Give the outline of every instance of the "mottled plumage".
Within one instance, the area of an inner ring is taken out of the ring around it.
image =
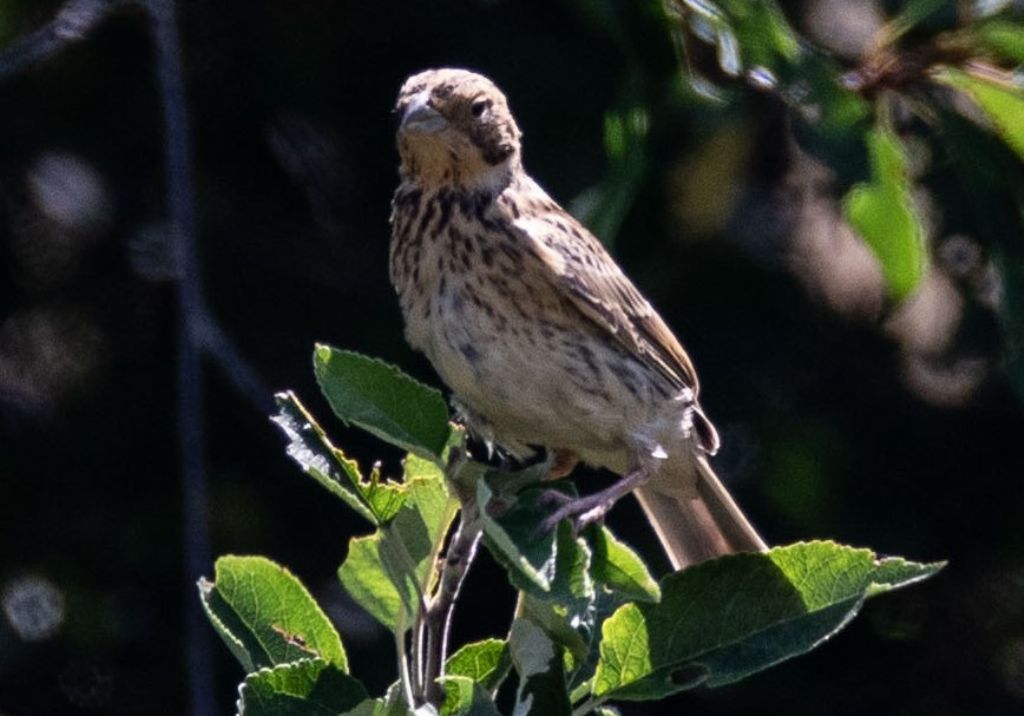
[[[472,428],[519,457],[526,457],[534,444],[554,450],[568,470],[577,458],[624,475],[612,488],[561,506],[545,524],[570,516],[579,524],[598,519],[622,495],[634,489],[676,567],[727,552],[764,546],[707,464],[705,456],[718,450],[718,435],[698,405],[698,381],[690,359],[669,328],[589,231],[558,205],[522,170],[519,132],[503,94],[486,77],[463,70],[445,69],[422,72],[405,81],[396,108],[403,118],[398,134],[402,180],[393,200],[391,278],[400,298],[409,344],[426,354],[451,390]]]

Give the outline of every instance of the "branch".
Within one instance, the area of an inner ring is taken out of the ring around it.
[[[427,638],[424,677],[425,697],[430,704],[439,705],[443,700],[443,694],[436,680],[444,674],[444,665],[447,658],[450,627],[455,604],[471,565],[475,558],[483,527],[475,501],[472,505],[464,504],[459,527],[451,542],[443,564],[438,591],[428,608],[425,617]]]
[[[54,19],[46,25],[15,40],[7,47],[0,51],[0,83],[5,81],[54,56],[68,46],[86,38],[90,32],[100,25],[122,4],[124,0],[69,0],[58,12]]]
[[[459,470],[466,463],[461,449],[452,448],[446,470],[448,484],[458,495],[461,505],[460,522],[441,564],[437,590],[425,610],[416,617],[425,632],[425,643],[416,653],[421,659],[423,673],[421,699],[436,706],[440,705],[444,697],[443,691],[436,680],[444,675],[444,666],[448,653],[448,642],[452,615],[457,599],[470,567],[474,561],[483,531],[483,520],[474,492],[460,489]]]

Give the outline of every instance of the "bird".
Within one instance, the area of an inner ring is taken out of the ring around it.
[[[719,435],[699,404],[699,383],[692,361],[671,330],[592,233],[545,192],[523,168],[521,133],[502,91],[486,76],[466,69],[440,68],[415,73],[402,84],[396,104],[400,183],[392,199],[389,273],[403,314],[405,338],[413,348],[424,353],[452,394],[453,402],[472,433],[523,461],[542,448],[553,457],[550,478],[564,477],[579,463],[608,469],[618,476],[611,485],[589,495],[570,497],[559,491],[539,525],[549,531],[565,518],[578,530],[601,520],[619,499],[633,492],[676,570],[730,553],[766,550],[766,545],[708,463],[719,447]]]

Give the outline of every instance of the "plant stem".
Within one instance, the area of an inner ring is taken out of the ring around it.
[[[444,697],[443,689],[437,682],[444,674],[444,668],[448,653],[448,644],[451,621],[456,601],[475,557],[483,530],[483,522],[478,503],[472,490],[460,489],[459,471],[466,462],[460,449],[452,448],[446,468],[446,475],[449,488],[458,496],[461,507],[458,526],[449,543],[446,554],[440,563],[436,591],[423,611],[417,615],[417,626],[425,638],[420,653],[423,677],[422,684],[422,699],[428,703],[439,707]]]
[[[603,700],[591,697],[572,710],[572,716],[584,716],[599,707],[604,703]]]
[[[399,677],[407,707],[410,712],[414,711],[416,707],[416,699],[409,671],[409,664],[405,642],[404,630],[398,630],[395,634],[395,642],[396,652],[398,656]]]
[[[438,592],[431,601],[425,615],[427,643],[424,679],[427,701],[437,706],[443,699],[443,694],[437,682],[438,678],[444,675],[444,665],[447,658],[450,626],[455,604],[471,565],[475,558],[482,533],[482,524],[475,503],[463,505],[462,520],[450,545],[443,564]]]

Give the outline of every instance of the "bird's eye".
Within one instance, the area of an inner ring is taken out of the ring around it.
[[[491,100],[487,99],[481,99],[473,102],[471,106],[471,112],[473,117],[479,119],[485,115],[491,106]]]

